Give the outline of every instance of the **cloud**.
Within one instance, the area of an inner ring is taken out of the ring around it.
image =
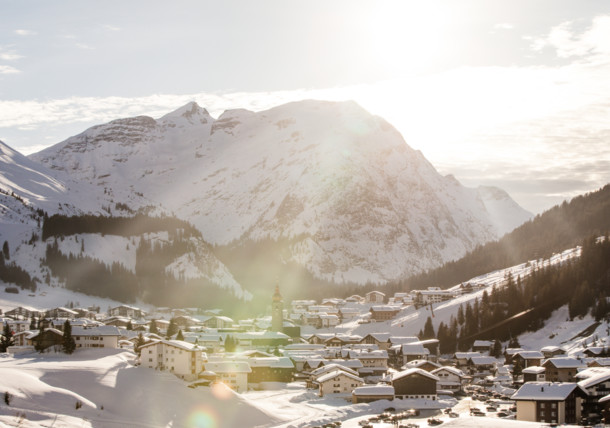
[[[16,53],[16,51],[12,49],[1,46],[0,47],[0,60],[9,61],[14,61],[23,58],[23,56]]]
[[[578,34],[574,28],[574,23],[569,21],[560,24],[552,28],[546,36],[535,38],[530,38],[532,51],[540,51],[548,47],[554,49],[559,58],[587,57],[591,60],[601,59],[607,59],[610,54],[610,15],[601,15],[594,18],[590,27]]]
[[[14,31],[15,33],[16,34],[20,36],[32,36],[37,35],[37,32],[30,30],[22,29],[18,29]]]
[[[495,25],[494,24],[494,29],[503,30],[511,30],[515,28],[516,27],[512,24],[510,23],[499,23]]]
[[[121,30],[121,28],[120,27],[108,24],[104,25],[103,24],[103,29],[107,30],[108,31],[116,32]]]
[[[11,66],[4,65],[0,65],[0,75],[5,74],[17,74],[21,71]]]

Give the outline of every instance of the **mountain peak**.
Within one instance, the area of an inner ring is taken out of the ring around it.
[[[196,101],[191,101],[183,106],[163,116],[161,120],[173,118],[178,118],[182,117],[192,122],[194,118],[195,120],[199,119],[203,123],[208,123],[208,121],[213,121],[213,119],[210,115],[208,111],[204,108],[198,105]]]

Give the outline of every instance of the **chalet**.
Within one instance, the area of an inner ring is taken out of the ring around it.
[[[462,391],[464,383],[465,383],[468,377],[466,375],[463,371],[451,366],[443,366],[429,372],[438,378],[437,387],[438,390],[446,390],[454,392],[458,392]]]
[[[329,314],[321,313],[323,314],[319,314],[320,324],[321,328],[331,328],[337,326],[340,322],[339,316],[334,314]]]
[[[521,421],[540,422],[555,424],[574,424],[580,421],[581,415],[581,405],[583,400],[587,395],[585,391],[575,383],[527,382],[510,398],[516,401],[517,412],[516,419]]]
[[[479,352],[456,352],[453,356],[453,360],[458,368],[464,368],[468,366],[468,362],[470,358],[475,357],[479,357],[483,355]]]
[[[476,356],[468,359],[467,368],[469,372],[473,377],[482,378],[495,374],[496,370],[497,361],[494,357],[480,356]]]
[[[418,368],[426,371],[431,372],[441,367],[441,365],[435,362],[427,360],[413,360],[405,364],[404,369],[414,368]]]
[[[295,367],[289,357],[259,357],[255,358],[248,358],[247,361],[252,371],[248,374],[248,384],[256,384],[264,382],[283,382],[287,383],[292,381],[295,371]]]
[[[375,305],[370,308],[371,318],[378,322],[387,321],[393,319],[400,311],[400,307],[385,305],[386,306],[379,305]]]
[[[557,346],[549,345],[551,346],[546,346],[540,349],[540,350],[543,355],[545,359],[556,357],[565,354],[565,352],[561,347]]]
[[[545,374],[546,370],[544,367],[536,366],[530,366],[522,370],[523,378],[523,383],[532,382],[542,382],[546,381]]]
[[[416,305],[427,305],[441,302],[453,299],[456,295],[454,291],[448,290],[442,290],[438,287],[428,287],[427,290],[413,290],[411,293],[413,297],[413,300]]]
[[[24,320],[20,320],[4,317],[6,318],[0,318],[0,334],[4,329],[6,324],[8,324],[9,330],[15,334],[21,332],[27,331],[30,326],[30,321]]]
[[[74,339],[76,344],[76,348],[119,348],[118,342],[121,334],[117,327],[111,326],[106,326],[84,327],[74,326],[72,329],[72,336]]]
[[[393,400],[395,392],[393,386],[382,384],[377,385],[367,385],[358,387],[352,391],[352,404],[365,403],[369,403],[374,401],[383,400]]]
[[[394,388],[396,398],[407,399],[417,399],[417,398],[433,400],[437,400],[437,383],[440,379],[436,376],[421,369],[409,369],[404,371],[395,373],[392,377],[391,383]]]
[[[203,351],[201,347],[183,341],[175,340],[164,340],[160,341],[152,341],[144,345],[140,349],[140,360],[142,367],[151,368],[164,371],[168,371],[185,380],[193,381],[197,379],[199,374],[203,369],[203,365],[207,360],[207,356]]]
[[[220,329],[229,328],[233,326],[235,320],[225,316],[216,315],[212,316],[203,316],[198,318],[202,325],[208,328]]]
[[[514,365],[520,365],[521,368],[526,368],[532,366],[540,366],[544,358],[542,352],[538,351],[519,351],[513,355],[512,361]]]
[[[365,294],[365,303],[378,304],[383,304],[385,300],[385,294],[379,291],[375,290],[374,290]]]
[[[513,356],[519,352],[524,351],[524,349],[520,348],[507,348],[504,353],[505,360],[505,364],[513,364]]]
[[[358,344],[362,340],[362,336],[352,335],[336,335],[325,340],[324,343],[327,347],[334,348],[332,347],[339,348],[345,346],[354,344]]]
[[[110,325],[115,326],[121,328],[126,328],[130,324],[131,320],[130,318],[117,316],[113,316],[103,320],[104,325]],[[133,328],[133,323],[132,326]]]
[[[183,330],[183,331],[190,327],[199,325],[201,322],[200,320],[194,317],[187,315],[181,315],[173,318],[175,324],[178,328]]]
[[[396,367],[400,367],[411,361],[416,360],[427,359],[430,353],[430,351],[423,346],[419,341],[414,343],[408,343],[400,345],[392,346],[389,351],[391,362]]]
[[[50,309],[45,312],[45,318],[64,318],[73,319],[77,317],[78,313],[74,310],[63,307],[59,307]]]
[[[109,316],[124,317],[135,319],[141,319],[147,314],[139,308],[126,305],[121,305],[116,307],[109,309],[108,314]]]
[[[317,378],[328,373],[333,372],[339,370],[358,377],[358,371],[353,369],[333,362],[334,363],[322,364],[317,368],[311,371],[309,374],[307,382],[307,388],[318,388],[318,384],[314,383],[317,379]]]
[[[389,333],[370,333],[363,337],[360,343],[362,344],[375,345],[382,350],[388,350],[390,346],[390,342],[391,334]]]
[[[367,300],[363,297],[358,295],[352,295],[345,299],[346,303],[351,303],[364,304],[366,301]]]
[[[191,332],[185,331],[187,332],[183,332],[184,341],[194,344],[196,344],[206,349],[206,352],[210,353],[219,352],[223,345],[223,339],[221,334],[215,333],[209,333]]]
[[[300,318],[300,321],[302,325],[306,326],[310,326],[316,328],[321,328],[322,324],[322,322],[318,313],[312,313],[306,312],[308,313],[303,313]]]
[[[5,316],[18,320],[30,319],[33,317],[38,319],[44,316],[44,311],[39,310],[31,307],[23,306],[19,306],[15,308],[5,312],[4,313]]]
[[[578,382],[578,385],[587,392],[587,396],[583,404],[583,412],[586,417],[601,416],[605,407],[604,405],[599,403],[600,399],[604,397],[610,393],[610,369],[603,368],[605,369],[595,369],[600,371],[591,375],[585,379]]]
[[[494,345],[494,341],[482,340],[475,340],[472,346],[472,351],[475,352],[479,352],[483,354],[490,355],[490,354],[493,349]]]
[[[588,368],[589,367],[610,367],[610,358],[595,358],[587,363]]]
[[[215,373],[218,379],[235,391],[239,393],[247,391],[248,385],[248,377],[252,370],[247,362],[216,361],[214,362],[208,362],[204,364],[206,371]]]
[[[546,370],[546,381],[551,382],[573,382],[578,371],[578,369],[586,367],[583,361],[573,358],[565,358],[557,357],[545,360],[542,365]]]
[[[339,318],[342,323],[345,322],[352,320],[357,317],[360,316],[361,312],[358,308],[345,307],[341,307],[343,308],[340,308],[338,314]]]
[[[585,355],[586,357],[591,358],[604,357],[608,356],[608,349],[607,347],[597,346],[589,346],[582,351]]]
[[[350,394],[351,396],[353,390],[363,385],[365,380],[355,375],[348,373],[343,370],[336,370],[317,377],[314,383],[318,385],[320,397],[330,394]]]
[[[27,336],[25,346],[33,346],[36,348],[43,350],[48,348],[53,347],[58,350],[61,349],[63,342],[63,332],[59,330],[52,328],[46,328],[42,332],[36,331],[32,332],[32,334]]]

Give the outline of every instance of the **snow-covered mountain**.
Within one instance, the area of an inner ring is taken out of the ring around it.
[[[384,120],[371,115],[353,102],[301,101],[257,113],[244,110],[230,110],[215,119],[195,103],[191,103],[157,120],[144,116],[117,120],[95,127],[30,157],[58,174],[66,174],[81,185],[86,184],[92,199],[126,203],[133,209],[154,205],[194,224],[202,233],[205,240],[215,245],[237,247],[267,241],[283,243],[273,251],[280,251],[282,262],[300,265],[315,276],[331,282],[384,282],[427,269],[457,258],[477,245],[498,237],[532,217],[500,190],[464,188],[454,177],[442,177],[419,151],[411,149],[396,130]]]

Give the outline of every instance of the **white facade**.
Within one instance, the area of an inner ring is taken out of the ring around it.
[[[324,396],[328,394],[351,394],[354,389],[363,385],[365,381],[359,377],[341,370],[337,370],[321,376],[316,379],[315,383],[317,383],[319,387],[319,392],[320,396]]]
[[[207,371],[214,372],[218,377],[217,379],[238,393],[247,391],[248,385],[248,374],[252,372],[248,362],[217,361],[219,362],[209,362],[205,364],[205,370]]]
[[[371,291],[365,295],[365,299],[366,303],[375,303],[373,304],[380,303],[384,303],[385,298],[385,294],[381,292],[377,291]]]
[[[72,326],[72,336],[76,344],[76,348],[119,348],[119,338],[121,335],[118,328],[114,326],[106,326],[86,327]]]
[[[203,366],[207,358],[201,347],[187,342],[175,340],[165,340],[163,341],[155,341],[145,345],[140,349],[141,353],[140,360],[143,367],[168,371],[185,380],[197,380],[199,372],[203,371]]]

